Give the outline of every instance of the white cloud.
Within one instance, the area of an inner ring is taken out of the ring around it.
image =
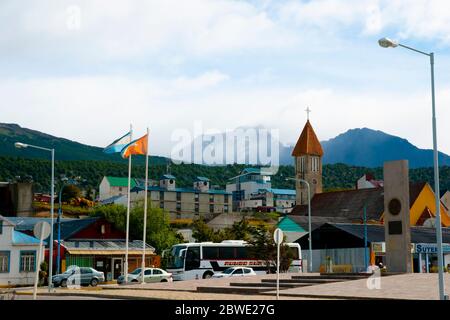
[[[383,30],[394,31],[396,35],[403,39],[407,38],[415,40],[436,40],[446,45],[450,45],[450,2],[446,0],[398,0],[394,1],[390,0],[316,0],[312,1],[289,1],[279,9],[281,20],[292,21],[304,29],[312,31],[319,31],[323,34],[329,34],[333,35],[353,32],[357,34],[375,34]]]
[[[14,46],[15,50],[23,51],[40,50],[53,55],[62,54],[70,56],[76,56],[80,59],[124,59],[147,56],[166,50],[175,50],[194,55],[236,53],[242,50],[267,48],[293,45],[288,31],[281,28],[261,9],[243,1],[234,1],[218,0],[214,1],[202,0],[181,1],[177,0],[122,1],[112,3],[106,0],[81,0],[70,2],[66,1],[30,3],[19,7],[19,2],[1,2],[0,9],[5,14],[0,14],[0,28],[3,32],[0,36],[0,46],[6,48]],[[79,28],[68,28],[73,19],[74,8],[79,8]]]
[[[195,91],[215,86],[220,83],[230,78],[229,76],[216,70],[212,70],[204,73],[198,76],[189,78],[184,76],[177,78],[174,82],[174,89],[176,90],[191,91]]]
[[[16,122],[23,126],[93,145],[104,146],[120,135],[132,122],[136,130],[136,134],[143,133],[146,127],[150,126],[153,154],[170,154],[172,132],[177,129],[193,130],[195,121],[201,120],[205,129],[227,130],[238,127],[263,125],[269,128],[279,129],[281,141],[285,143],[295,142],[306,120],[305,109],[307,105],[312,109],[311,120],[320,140],[329,139],[351,128],[366,127],[380,130],[406,138],[418,146],[424,148],[431,148],[431,128],[430,99],[428,90],[412,93],[385,93],[375,96],[370,92],[339,91],[329,88],[303,90],[293,87],[281,89],[271,88],[247,89],[225,88],[193,96],[186,92],[179,92],[172,89],[173,81],[131,79],[116,77],[81,77],[77,78],[0,81],[0,94],[3,101],[10,101],[10,108],[2,107],[2,122]],[[450,154],[450,138],[445,130],[450,115],[450,111],[443,106],[450,105],[450,86],[437,91],[439,148]]]

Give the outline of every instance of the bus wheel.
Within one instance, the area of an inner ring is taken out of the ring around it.
[[[208,279],[212,277],[213,273],[210,271],[208,271],[203,274],[203,279]]]

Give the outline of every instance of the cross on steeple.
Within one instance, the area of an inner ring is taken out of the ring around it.
[[[311,111],[308,106],[305,110],[307,114],[307,120],[309,120],[309,114]]]

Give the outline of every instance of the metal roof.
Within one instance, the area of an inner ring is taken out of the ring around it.
[[[114,187],[127,187],[128,185],[128,178],[126,177],[118,177],[106,176],[106,178],[111,186]],[[132,188],[136,186],[137,184],[135,179],[133,177],[130,181],[130,187]]]
[[[80,250],[87,251],[85,250],[94,251],[111,251],[126,250],[126,240],[93,240],[91,241],[65,241],[61,242],[66,249],[70,251]],[[143,250],[143,240],[134,240],[129,242],[129,250]],[[147,243],[146,243],[145,247],[149,252],[155,251],[155,248]]]
[[[311,125],[309,119],[305,125],[299,138],[292,152],[292,156],[298,157],[304,155],[311,155],[322,156],[324,152],[321,145],[319,140],[316,135]]]
[[[75,219],[61,218],[61,239],[67,239],[71,236],[87,227],[92,224],[100,218],[98,217],[91,218]],[[15,224],[15,229],[19,231],[26,231],[31,232],[36,224],[41,221],[45,221],[51,224],[51,218],[20,217],[12,217],[8,218]],[[54,222],[54,235],[57,231],[57,220],[55,217]]]
[[[296,194],[296,190],[294,189],[283,189],[269,188],[266,188],[262,189],[259,190],[263,190],[272,193],[276,195],[291,195],[295,196]]]
[[[368,220],[375,220],[379,221],[384,211],[384,188],[371,188],[367,189],[358,189],[342,191],[318,193],[314,195],[311,201],[311,211],[313,216],[333,217],[345,217],[351,219],[362,219],[364,208],[366,205],[366,215]],[[412,206],[425,186],[426,182],[410,183],[409,189],[410,193],[410,207]],[[307,205],[299,205],[294,207],[292,214],[307,215]]]
[[[23,233],[15,230],[13,230],[12,237],[12,244],[15,245],[39,245],[40,241],[40,240],[36,238]]]
[[[333,228],[352,235],[360,239],[364,239],[364,224],[338,223],[327,223],[313,230],[313,239],[314,237],[314,233],[330,232]],[[436,243],[436,229],[416,226],[412,226],[411,229],[411,243]],[[367,238],[368,242],[385,242],[385,230],[384,225],[367,224]],[[443,242],[450,243],[450,228],[442,228],[442,232]],[[298,242],[302,237],[297,240]]]
[[[195,182],[199,181],[203,181],[207,182],[211,180],[210,179],[206,177],[198,176],[197,176],[194,181]]]
[[[102,205],[113,204],[115,201],[124,196],[125,195],[115,195],[117,196],[113,196],[109,198],[102,200],[100,202]]]
[[[174,176],[170,174],[165,174],[161,176],[160,180],[171,179],[176,180],[175,176]]]

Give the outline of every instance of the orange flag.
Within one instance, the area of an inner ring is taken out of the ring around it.
[[[123,158],[127,158],[131,155],[147,155],[148,151],[147,149],[148,147],[148,138],[147,134],[142,137],[138,139],[133,141],[127,145],[122,149],[121,154]]]

